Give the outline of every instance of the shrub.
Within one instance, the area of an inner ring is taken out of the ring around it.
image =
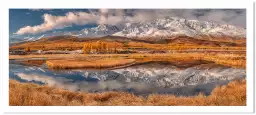
[[[27,47],[23,50],[26,52],[30,52],[32,50],[28,47]]]

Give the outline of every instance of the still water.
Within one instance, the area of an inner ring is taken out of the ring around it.
[[[207,95],[209,95],[213,88],[218,85],[222,85],[226,84],[232,80],[237,79],[241,79],[246,77],[246,72],[244,69],[234,68],[229,67],[212,63],[202,63],[185,67],[183,67],[165,62],[153,62],[137,65],[132,66],[124,68],[115,69],[93,70],[94,69],[72,70],[54,70],[48,69],[43,60],[40,58],[41,63],[37,64],[31,64],[23,63],[24,60],[10,60],[9,63],[10,64],[9,69],[10,69],[9,74],[10,79],[14,79],[23,82],[31,82],[43,85],[47,85],[55,87],[67,89],[73,91],[99,92],[110,91],[122,91],[129,92],[133,93],[137,95],[146,95],[154,93],[163,94],[170,94],[190,96],[191,95],[195,95],[201,92]]]

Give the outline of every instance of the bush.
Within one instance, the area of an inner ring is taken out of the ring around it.
[[[32,50],[28,47],[27,47],[23,50],[26,52],[30,52]]]
[[[129,47],[129,42],[124,42],[123,45],[125,47]]]

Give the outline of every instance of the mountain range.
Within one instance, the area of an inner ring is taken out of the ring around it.
[[[201,22],[197,20],[190,20],[178,18],[169,17],[167,18],[158,19],[151,21],[147,21],[135,23],[127,23],[116,25],[99,25],[98,27],[90,28],[82,30],[78,36],[83,37],[96,37],[109,35],[114,36],[119,36],[131,38],[152,38],[152,37],[157,39],[164,38],[169,38],[179,36],[199,37],[202,36],[223,37],[223,36],[227,37],[238,38],[245,38],[245,29],[231,25],[223,24],[219,24],[211,22],[204,22],[206,21]]]
[[[133,23],[125,23],[114,25],[108,25],[102,24],[92,28],[87,28],[79,31],[65,32],[60,32],[62,31],[56,32],[57,31],[50,33],[41,35],[37,37],[36,36],[32,37],[27,37],[22,40],[25,41],[34,41],[43,38],[43,37],[56,36],[68,35],[80,38],[89,38],[109,36],[113,36],[124,37],[134,39],[146,40],[153,41],[157,41],[161,39],[170,39],[174,38],[178,36],[186,36],[200,39],[205,37],[212,38],[220,38],[224,39],[226,38],[239,39],[246,38],[246,28],[237,27],[232,25],[224,24],[220,24],[212,22],[193,20],[188,20],[183,18],[169,17],[164,18],[160,18],[155,20],[148,21],[144,21]],[[15,40],[13,41],[18,41],[17,39],[11,38],[10,41]]]

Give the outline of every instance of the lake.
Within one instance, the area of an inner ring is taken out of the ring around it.
[[[213,63],[209,62],[195,63],[187,66],[165,62],[151,62],[140,64],[133,65],[128,67],[115,69],[96,69],[56,70],[48,69],[43,59],[35,59],[33,60],[10,60],[9,63],[9,75],[10,79],[14,79],[23,82],[31,82],[42,85],[47,85],[59,88],[62,88],[73,91],[99,92],[110,91],[121,91],[133,93],[137,95],[147,96],[149,94],[170,94],[187,96],[196,95],[200,92],[204,93],[205,95],[209,95],[212,90],[217,86],[226,84],[232,80],[237,79],[242,79],[246,77],[246,73],[245,69],[234,68]]]

